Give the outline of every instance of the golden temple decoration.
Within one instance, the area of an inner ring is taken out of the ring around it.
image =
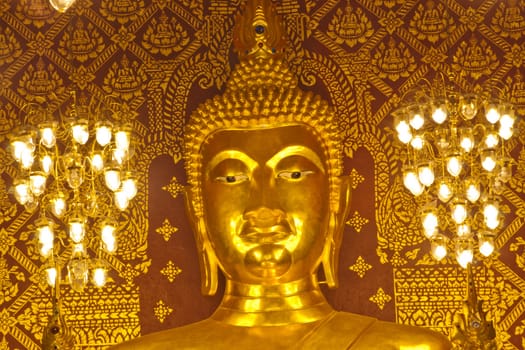
[[[348,269],[354,272],[361,278],[363,278],[368,270],[372,269],[372,265],[369,264],[365,262],[364,258],[361,256],[359,256],[354,264],[348,267]]]
[[[174,264],[171,260],[169,260],[165,267],[160,270],[161,274],[165,275],[169,281],[170,282],[174,282],[175,278],[182,273],[182,269]]]
[[[358,185],[364,181],[365,181],[365,177],[363,176],[362,176],[355,168],[351,170],[350,176],[352,188],[353,189],[355,190],[358,186]]]
[[[163,225],[155,230],[155,231],[163,237],[164,241],[168,242],[172,235],[178,231],[177,227],[171,225],[168,219],[165,219],[162,224]]]
[[[376,293],[369,298],[370,301],[377,305],[377,306],[381,311],[385,306],[386,304],[392,301],[392,297],[390,295],[386,294],[384,290],[381,288],[379,288]]]
[[[355,211],[352,217],[350,217],[347,221],[347,225],[348,225],[354,228],[357,233],[361,232],[362,227],[368,223],[369,221],[367,218],[363,217],[358,213],[360,212]]]
[[[162,187],[162,189],[169,192],[173,198],[175,198],[180,194],[184,192],[184,186],[180,183],[176,177],[172,177],[169,184],[165,186]]]
[[[159,300],[154,308],[154,312],[155,316],[160,323],[163,323],[168,316],[174,311],[171,307],[167,306],[164,301],[160,300]]]

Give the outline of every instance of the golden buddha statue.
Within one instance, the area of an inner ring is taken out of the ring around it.
[[[147,335],[119,345],[118,349],[399,349],[409,350],[450,349],[450,344],[444,336],[426,329],[380,321],[373,318],[333,310],[321,293],[316,272],[322,264],[327,285],[336,287],[338,254],[350,200],[350,187],[348,179],[342,176],[342,150],[334,114],[328,103],[319,97],[298,89],[297,81],[281,57],[284,43],[277,18],[272,11],[271,3],[258,1],[248,4],[236,23],[234,42],[241,62],[234,70],[224,93],[198,106],[185,128],[185,159],[189,185],[186,193],[188,214],[193,227],[199,252],[203,294],[213,295],[216,291],[219,269],[224,274],[226,286],[222,301],[213,315],[203,321]]]

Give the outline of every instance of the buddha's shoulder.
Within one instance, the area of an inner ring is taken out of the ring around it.
[[[196,343],[207,343],[207,339],[213,337],[221,325],[209,320],[202,321],[162,331],[151,333],[123,343],[111,348],[113,350],[150,350],[173,349],[174,345],[182,349],[190,349],[194,348]]]
[[[427,328],[399,324],[390,322],[381,321],[377,321],[370,324],[370,326],[363,331],[356,345],[355,349],[391,349],[399,349],[401,348],[435,350],[447,350],[452,348],[450,341],[442,334]]]

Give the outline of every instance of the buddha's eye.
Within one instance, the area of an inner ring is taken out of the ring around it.
[[[298,171],[282,171],[277,174],[278,177],[281,178],[293,180],[298,180],[303,178],[306,176],[313,174],[314,172],[309,170],[305,170],[301,171],[297,170]]]
[[[215,178],[216,181],[219,182],[225,183],[232,184],[240,183],[248,180],[249,179],[247,175],[245,174],[237,174],[233,175],[221,176]]]

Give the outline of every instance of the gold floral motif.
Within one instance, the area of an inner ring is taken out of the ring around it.
[[[368,223],[369,221],[368,219],[361,216],[358,212],[359,211],[355,211],[352,217],[350,217],[346,224],[354,228],[357,233],[361,232],[362,227]]]
[[[176,233],[179,229],[176,227],[171,225],[168,219],[165,219],[162,224],[162,226],[156,229],[156,232],[161,235],[166,242],[171,238],[172,234]]]
[[[467,41],[461,42],[453,57],[454,62],[451,67],[456,71],[463,72],[476,80],[482,76],[490,76],[497,68],[499,64],[498,58],[486,40],[479,40],[474,34],[467,43]]]
[[[154,308],[154,313],[160,323],[163,323],[167,316],[169,316],[174,310],[170,307],[165,304],[162,300],[159,300]]]
[[[436,43],[440,39],[446,39],[455,29],[454,19],[450,15],[443,4],[439,3],[438,4],[433,0],[428,0],[423,4],[419,4],[413,17],[410,21],[409,31],[420,40],[427,40],[432,43]]]
[[[380,78],[387,78],[393,81],[397,81],[401,77],[408,77],[417,67],[414,56],[410,52],[410,51],[403,42],[397,43],[393,37],[390,37],[386,46],[383,42],[379,43],[377,50],[372,59],[373,70]]]
[[[509,37],[518,41],[522,36],[525,29],[525,18],[523,5],[520,6],[520,1],[518,0],[501,1],[492,19],[492,23],[491,28],[497,33],[503,37]]]
[[[145,5],[143,0],[102,0],[100,6],[100,11],[101,15],[105,17],[109,21],[117,21],[118,23],[123,24],[130,22],[135,21],[143,10]]]
[[[329,24],[327,34],[330,37],[335,40],[336,43],[340,44],[344,43],[350,47],[355,46],[358,42],[362,44],[368,40],[373,34],[374,31],[371,22],[361,8],[353,9],[349,2],[344,8],[339,8],[337,9],[335,14]]]
[[[58,95],[64,92],[64,83],[53,64],[46,65],[43,59],[39,58],[36,65],[29,65],[27,69],[21,77],[17,91],[29,101],[35,101],[39,98],[46,100],[50,100],[51,95]]]
[[[379,288],[375,294],[369,298],[369,300],[376,304],[380,310],[383,310],[384,306],[392,300],[392,298],[390,295],[386,294],[382,288]]]
[[[16,59],[21,56],[22,52],[21,45],[14,35],[12,31],[8,26],[4,29],[0,29],[0,66],[13,62]]]
[[[82,63],[88,61],[86,60],[95,58],[105,49],[104,39],[97,28],[90,22],[85,23],[81,18],[75,24],[70,26],[69,30],[65,31],[58,44],[58,52],[60,53],[70,61],[75,59]]]
[[[352,188],[353,189],[355,190],[358,186],[361,183],[365,180],[364,176],[360,175],[357,169],[353,168],[351,171],[350,176]]]
[[[144,35],[142,43],[145,49],[154,54],[160,53],[164,56],[168,56],[173,53],[181,51],[189,42],[190,40],[188,33],[175,18],[168,18],[166,11],[162,11],[158,21],[154,18],[148,26]]]
[[[19,270],[17,266],[8,266],[6,259],[4,257],[0,257],[0,305],[11,300],[16,297],[19,290],[18,283],[25,281],[25,277],[23,273]],[[13,279],[17,281],[17,283],[13,283]]]
[[[178,275],[182,273],[182,269],[177,266],[170,260],[167,264],[160,272],[167,277],[170,282],[173,282]]]
[[[366,263],[362,256],[359,256],[354,264],[348,267],[349,270],[356,272],[357,275],[361,278],[363,278],[367,271],[371,269],[373,265]]]
[[[184,192],[184,186],[178,181],[176,177],[172,177],[169,184],[165,186],[162,187],[162,189],[169,192],[173,198],[176,198],[179,194]]]
[[[129,101],[134,98],[142,97],[142,85],[148,79],[146,74],[137,61],[131,61],[125,54],[119,62],[114,62],[110,68],[104,80],[104,90],[110,94],[114,94],[126,101]]]

